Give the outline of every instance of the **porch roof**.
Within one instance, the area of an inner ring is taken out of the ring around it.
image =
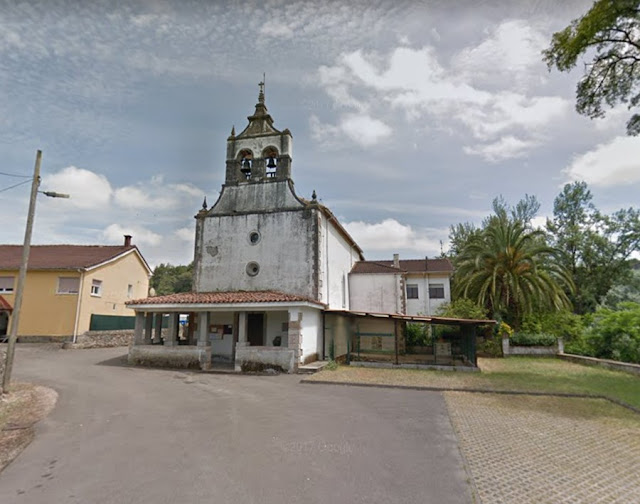
[[[224,292],[185,292],[128,301],[127,305],[134,309],[148,306],[153,307],[166,307],[173,306],[178,308],[183,307],[203,307],[212,305],[232,307],[234,306],[259,305],[282,306],[294,304],[299,305],[313,305],[321,309],[327,307],[324,303],[305,296],[285,293],[278,291],[228,291]]]
[[[415,322],[421,322],[444,325],[474,325],[497,324],[496,320],[470,319],[462,319],[441,317],[425,316],[418,316],[395,313],[385,313],[347,310],[325,310],[325,313],[334,313],[349,316],[379,318],[385,318]]]
[[[7,311],[11,312],[13,309],[10,303],[1,295],[0,296],[0,311]]]

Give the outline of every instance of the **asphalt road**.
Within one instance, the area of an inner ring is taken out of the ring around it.
[[[82,503],[155,503],[355,503],[470,503],[471,493],[442,395],[435,392],[301,384],[299,376],[233,376],[126,367],[121,358],[127,349],[61,350],[48,346],[18,346],[14,377],[52,387],[59,392],[58,404],[50,416],[38,424],[36,440],[0,475],[0,503]]]

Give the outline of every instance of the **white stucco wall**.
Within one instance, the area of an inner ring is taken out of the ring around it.
[[[213,357],[221,357],[231,359],[233,353],[234,343],[234,338],[233,334],[224,334],[221,339],[211,339],[213,333],[209,333],[209,339],[211,343],[211,353]],[[209,312],[209,325],[229,325],[233,326],[233,321],[234,317],[232,312],[223,313]]]
[[[320,266],[319,277],[319,286],[320,300],[333,309],[349,309],[349,286],[348,275],[355,262],[359,260],[359,254],[347,241],[334,225],[324,214],[320,214],[319,228],[320,232],[319,247]]]
[[[385,313],[400,313],[402,308],[401,305],[400,276],[393,273],[387,274],[383,273],[369,274],[352,274],[349,275],[350,297],[350,302],[351,310]]]
[[[450,280],[448,275],[444,274],[431,274],[427,275],[421,274],[419,275],[407,275],[406,282],[407,285],[414,284],[418,286],[419,295],[419,299],[411,299],[407,298],[407,314],[412,315],[435,315],[438,307],[446,302],[450,302],[451,298],[450,287]],[[428,295],[428,290],[429,284],[444,284],[444,299],[430,299]]]
[[[300,311],[302,315],[301,326],[301,349],[300,362],[303,362],[305,358],[317,352],[319,358],[322,358],[322,311],[310,308],[301,308]]]
[[[197,291],[277,290],[289,293],[314,297],[314,234],[313,215],[303,211],[285,211],[281,212],[218,216],[204,219],[202,238],[202,255],[198,264],[199,270],[195,287]],[[246,269],[249,262],[259,263],[260,271],[256,276],[247,275]],[[260,241],[254,245],[249,241],[249,234],[254,231],[260,232]]]
[[[284,311],[280,312],[265,312],[266,322],[266,331],[265,346],[273,346],[273,341],[276,336],[281,336],[281,347],[288,347],[288,339],[287,330],[282,331],[282,324],[288,322],[288,312]]]

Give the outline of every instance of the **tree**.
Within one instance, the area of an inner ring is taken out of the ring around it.
[[[162,263],[154,268],[150,281],[150,285],[155,290],[157,295],[164,295],[182,292],[188,292],[192,290],[193,263],[186,265],[180,265],[174,266],[170,264],[164,264]]]
[[[456,258],[455,289],[457,295],[471,299],[488,310],[495,317],[499,317],[516,328],[521,324],[523,316],[538,310],[559,310],[571,307],[566,292],[571,292],[573,284],[570,275],[558,260],[559,251],[546,245],[544,231],[528,229],[520,220],[511,219],[496,215],[490,219],[478,238],[471,240]]]
[[[579,57],[587,53],[594,56],[590,63],[585,63],[585,71],[577,86],[576,93],[576,111],[593,119],[605,116],[603,105],[613,106],[619,103],[627,103],[629,110],[640,105],[640,0],[597,0],[588,12],[561,31],[553,34],[550,47],[543,52],[544,59],[550,70],[554,67],[561,71],[568,71],[575,67]],[[632,135],[640,135],[640,114],[634,113],[627,123],[627,134]]]
[[[570,294],[576,313],[585,313],[593,311],[615,284],[625,282],[631,276],[631,264],[628,260],[630,256],[640,245],[640,212],[632,208],[619,210],[610,215],[603,214],[592,204],[592,195],[585,182],[574,182],[565,186],[554,202],[554,218],[546,222],[551,244],[562,251],[561,260],[572,276],[575,284],[575,292]]]

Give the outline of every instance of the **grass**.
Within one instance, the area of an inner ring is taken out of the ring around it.
[[[311,376],[308,380],[355,383],[398,385],[452,389],[508,390],[524,392],[551,393],[562,393],[600,395],[624,402],[640,409],[640,377],[621,372],[577,364],[551,358],[519,357],[510,357],[506,359],[479,359],[480,373],[401,369],[387,369],[340,366],[335,370],[324,370]]]

